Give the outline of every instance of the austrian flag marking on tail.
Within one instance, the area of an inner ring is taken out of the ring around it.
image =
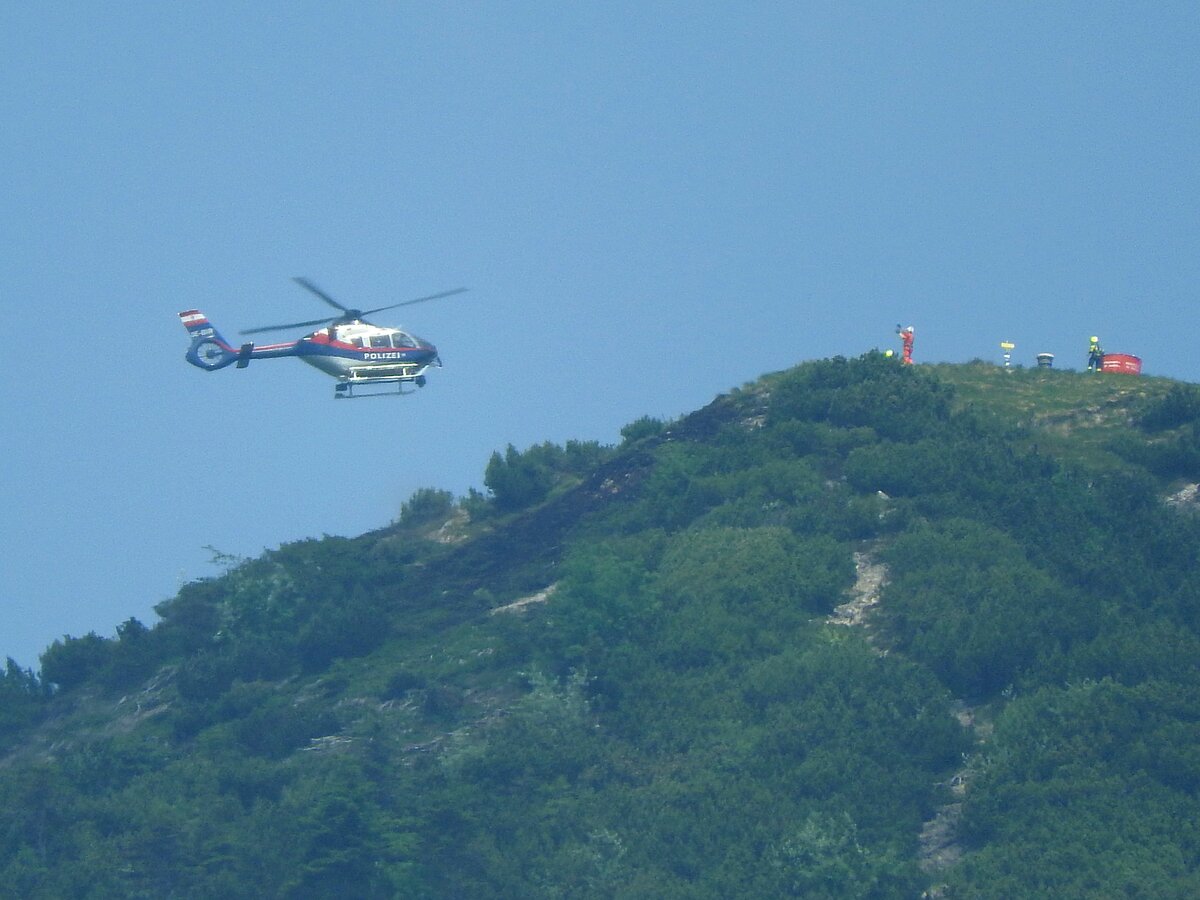
[[[184,327],[190,332],[205,327],[209,324],[205,315],[198,310],[190,310],[179,313],[179,316]]]

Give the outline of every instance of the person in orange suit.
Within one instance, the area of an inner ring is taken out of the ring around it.
[[[903,347],[902,352],[902,360],[903,364],[913,364],[912,355],[915,331],[912,325],[903,328],[897,324],[897,333],[901,338]]]

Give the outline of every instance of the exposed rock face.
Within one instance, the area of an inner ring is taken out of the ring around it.
[[[934,873],[955,865],[964,853],[958,837],[963,805],[973,774],[971,758],[966,758],[960,768],[941,787],[949,787],[951,799],[936,810],[932,818],[924,823],[919,838],[919,864],[924,872]],[[880,603],[882,591],[888,580],[888,568],[868,550],[854,552],[856,582],[847,592],[848,599],[837,607],[826,621],[831,625],[870,628],[870,614]],[[951,711],[961,726],[972,730],[977,743],[984,743],[991,734],[991,723],[980,717],[978,710],[961,700],[956,700]],[[942,897],[942,886],[935,886],[925,896]]]
[[[962,849],[957,840],[958,826],[962,811],[962,801],[958,800],[939,808],[935,816],[923,825],[920,836],[920,866],[924,872],[934,872],[951,866],[958,862],[962,855]],[[952,783],[952,789],[959,796],[965,793],[965,783],[959,779],[957,783]]]
[[[848,591],[849,599],[837,607],[827,620],[829,624],[847,626],[866,626],[869,612],[878,604],[882,588],[887,579],[887,570],[885,565],[877,561],[868,551],[854,552],[856,575],[855,585]]]
[[[547,602],[558,587],[557,582],[541,591],[521,598],[511,603],[491,609],[489,615],[495,615],[501,613],[523,613],[531,605]]]
[[[1179,510],[1195,513],[1200,511],[1200,484],[1191,483],[1186,485],[1176,492],[1165,499],[1167,505]]]

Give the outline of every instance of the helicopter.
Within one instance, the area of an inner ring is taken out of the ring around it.
[[[192,341],[185,357],[189,363],[210,372],[232,365],[244,369],[252,360],[286,357],[297,357],[337,379],[335,399],[412,393],[405,386],[423,387],[426,382],[425,372],[432,366],[442,367],[437,349],[433,344],[398,328],[376,326],[366,321],[365,316],[391,309],[439,299],[465,292],[466,288],[459,288],[365,311],[346,307],[305,278],[297,277],[293,281],[339,311],[339,315],[307,321],[247,329],[239,333],[245,335],[321,325],[325,326],[292,342],[259,345],[249,342],[236,347],[224,339],[201,311],[193,309],[180,312],[179,316]],[[355,388],[363,388],[365,392],[355,393]]]

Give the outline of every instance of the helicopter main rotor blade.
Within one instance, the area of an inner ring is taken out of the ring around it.
[[[443,298],[462,293],[469,289],[462,287],[458,288],[436,294],[397,303],[365,311],[360,314],[362,316],[370,315],[382,311]]]
[[[295,277],[293,280],[298,284],[311,292],[330,305],[340,310],[344,313],[349,313],[350,309],[341,304],[326,293],[306,278],[302,277]]]
[[[342,305],[306,278],[296,276],[293,280],[298,284],[311,292],[328,304],[337,309],[345,316],[357,318],[358,314],[356,310],[352,310]],[[238,333],[244,335],[308,327],[319,325],[324,325],[332,320],[328,317],[300,322],[269,326],[265,326],[244,330]]]
[[[331,321],[328,317],[319,319],[306,321],[302,322],[260,327],[239,331],[240,334],[245,335],[274,331],[278,331],[298,328],[309,327],[317,325],[324,325]]]
[[[349,308],[339,303],[307,279],[302,277],[294,277],[294,281],[340,311],[342,315],[332,319],[328,317],[300,322],[260,327],[243,330],[238,333],[245,335],[323,325],[332,321],[341,322],[353,319],[360,320],[367,316],[381,311],[449,297],[469,290],[463,287],[365,311]]]

